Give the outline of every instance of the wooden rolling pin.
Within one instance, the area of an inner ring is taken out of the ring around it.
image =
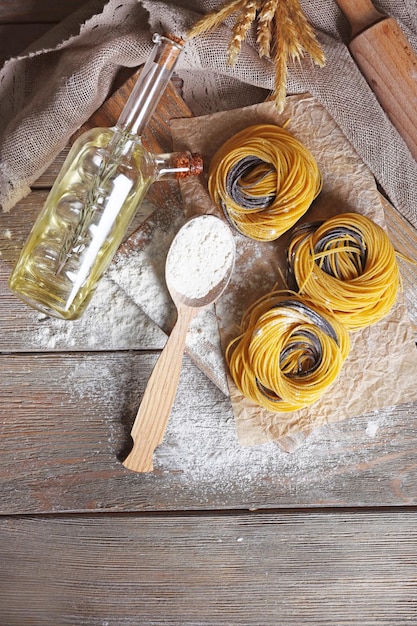
[[[417,160],[417,57],[403,32],[395,20],[378,11],[369,0],[335,0],[351,25],[351,40],[349,46],[350,52],[390,120],[404,140],[415,159]]]

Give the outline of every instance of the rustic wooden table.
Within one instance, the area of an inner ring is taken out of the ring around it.
[[[10,214],[0,213],[0,514],[0,624],[4,626],[80,624],[276,625],[415,624],[417,617],[417,460],[417,404],[406,404],[319,429],[295,454],[287,455],[274,445],[243,451],[237,443],[229,400],[186,358],[167,436],[159,452],[157,471],[149,476],[127,472],[118,459],[150,373],[165,339],[162,333],[112,285],[106,284],[112,296],[107,313],[98,302],[82,321],[65,325],[29,310],[8,293],[7,280],[11,267],[62,161],[58,160]],[[84,2],[80,0],[58,3],[52,0],[0,0],[0,55],[2,63]],[[394,210],[387,207],[386,219],[394,245],[417,259],[417,235]],[[412,320],[417,321],[416,268],[402,264],[406,299]],[[115,319],[115,308],[125,313]]]

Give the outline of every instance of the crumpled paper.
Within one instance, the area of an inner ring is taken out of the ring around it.
[[[328,392],[312,406],[292,413],[271,413],[243,397],[229,377],[228,381],[239,441],[243,445],[257,445],[274,439],[287,451],[294,450],[311,430],[323,424],[339,421],[386,407],[417,400],[417,357],[413,329],[400,292],[396,304],[386,318],[373,326],[351,334],[351,351],[339,377]],[[323,190],[307,213],[298,223],[323,219],[348,211],[360,212],[384,227],[384,216],[381,198],[372,175],[331,117],[315,98],[307,94],[289,97],[283,114],[279,115],[271,102],[203,117],[171,121],[175,149],[187,148],[201,152],[207,168],[212,156],[219,146],[241,129],[253,124],[264,123],[280,124],[289,119],[287,129],[306,145],[316,158],[323,176]],[[250,304],[269,291],[277,284],[283,286],[281,278],[287,271],[286,253],[288,233],[273,243],[254,242],[235,232],[237,248],[236,270],[226,293],[216,304],[223,350],[236,333],[243,313]],[[181,190],[186,215],[219,212],[209,197],[205,176],[181,181]]]

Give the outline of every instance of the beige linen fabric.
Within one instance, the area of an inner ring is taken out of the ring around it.
[[[221,3],[214,0],[178,0],[167,2],[152,0],[92,0],[80,10],[55,28],[19,57],[8,61],[0,72],[0,206],[8,211],[30,190],[30,186],[66,144],[70,136],[106,98],[114,77],[120,67],[133,67],[143,63],[152,46],[150,34],[167,30],[183,36],[190,25],[204,13]],[[314,67],[307,57],[301,64],[289,68],[288,93],[311,92],[330,113],[374,175],[379,184],[400,212],[417,228],[417,165],[403,141],[385,115],[347,50],[348,26],[334,0],[301,0],[304,10],[316,30],[327,59],[325,68]],[[177,71],[184,80],[184,98],[196,116],[264,101],[273,85],[273,68],[270,62],[259,58],[252,34],[243,46],[236,67],[230,68],[226,62],[226,46],[230,31],[230,22],[217,31],[188,42]],[[379,0],[375,5],[398,20],[413,47],[417,51],[417,4],[410,0]]]

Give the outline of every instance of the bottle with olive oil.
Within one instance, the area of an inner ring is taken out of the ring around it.
[[[201,157],[187,152],[155,155],[146,150],[141,141],[142,134],[172,74],[184,42],[173,37],[153,36],[154,47],[115,126],[111,128],[94,128],[81,135],[73,145],[23,249],[9,280],[10,289],[26,303],[48,315],[65,319],[76,319],[84,312],[98,282],[110,263],[150,185],[158,180],[200,173],[202,168]]]

